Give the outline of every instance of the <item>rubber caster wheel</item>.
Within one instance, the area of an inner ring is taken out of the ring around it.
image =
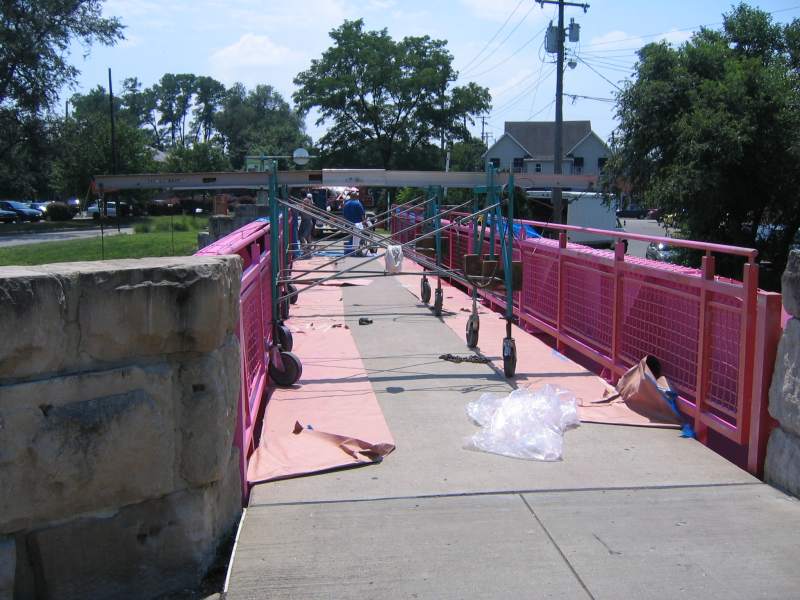
[[[296,304],[298,300],[298,290],[296,286],[292,284],[288,284],[288,288],[287,293],[290,294],[289,299],[291,304]]]
[[[517,362],[517,355],[515,342],[513,338],[504,338],[502,351],[503,359],[504,374],[506,378],[512,378],[515,374]]]
[[[435,297],[433,310],[436,317],[441,317],[442,313],[443,305],[443,291],[440,287],[435,290]]]
[[[282,349],[286,351],[292,351],[293,347],[293,335],[290,329],[282,324],[277,326],[277,340]]]
[[[479,318],[475,315],[471,315],[467,321],[466,330],[466,340],[468,348],[474,348],[478,346],[479,334]]]
[[[285,351],[280,351],[280,357],[283,368],[281,369],[271,360],[268,372],[271,379],[280,387],[288,387],[295,384],[299,380],[302,375],[302,364],[297,356],[291,352]]]
[[[422,302],[426,304],[429,303],[431,296],[431,290],[430,285],[427,279],[423,277],[421,284],[421,294],[420,294]]]

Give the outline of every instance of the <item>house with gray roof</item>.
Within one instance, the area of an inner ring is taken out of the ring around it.
[[[554,174],[554,156],[555,122],[505,122],[504,132],[483,156],[487,167],[489,163],[494,163],[497,169],[504,172]],[[564,121],[562,131],[562,146],[564,153],[562,172],[566,175],[599,175],[610,153],[609,148],[599,136],[592,131],[590,121]]]

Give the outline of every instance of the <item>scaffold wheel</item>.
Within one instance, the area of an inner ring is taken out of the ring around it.
[[[292,284],[288,284],[287,289],[287,294],[289,294],[290,304],[296,304],[298,300],[298,291],[296,286]]]
[[[421,291],[420,295],[422,302],[426,304],[429,303],[431,296],[431,290],[429,282],[426,276],[422,278],[421,285]]]
[[[503,341],[503,346],[502,350],[504,371],[505,377],[510,378],[515,375],[517,360],[517,354],[515,342],[513,338],[507,337]]]
[[[433,309],[435,317],[439,317],[442,315],[443,303],[443,292],[442,288],[437,287],[435,291],[435,296]]]
[[[293,336],[291,330],[286,325],[280,324],[277,328],[277,332],[278,342],[283,350],[287,351],[291,351],[293,348]]]
[[[466,338],[468,348],[473,348],[477,347],[479,338],[479,317],[473,313],[468,319],[466,326]]]
[[[302,364],[297,356],[291,352],[285,351],[280,351],[280,361],[282,364],[282,368],[277,365],[275,361],[271,361],[269,367],[269,376],[279,387],[288,387],[295,384],[299,380],[302,375]]]

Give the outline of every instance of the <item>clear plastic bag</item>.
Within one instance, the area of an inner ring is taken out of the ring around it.
[[[536,389],[524,388],[515,390],[507,396],[485,393],[478,400],[468,403],[466,408],[468,416],[482,428],[466,441],[465,448],[525,459],[548,461],[561,460],[563,453],[563,435],[566,430],[579,425],[576,400],[573,393],[548,385]]]

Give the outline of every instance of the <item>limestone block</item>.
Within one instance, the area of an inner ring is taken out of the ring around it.
[[[176,470],[175,374],[170,365],[163,363],[146,367],[127,367],[100,372],[86,373],[3,386],[0,405],[0,534],[16,531],[40,523],[68,517],[79,513],[134,503],[174,491],[178,485]]]
[[[80,280],[83,295],[79,310],[81,337],[80,350],[96,361],[112,361],[141,356],[150,356],[178,352],[209,352],[220,346],[228,335],[234,331],[238,316],[239,289],[241,274],[240,259],[231,257],[185,257],[176,262],[163,264],[163,259],[146,259],[126,268],[97,273],[82,273]],[[157,264],[148,265],[151,260]]]
[[[783,304],[787,312],[795,317],[800,317],[800,250],[793,250],[789,255],[786,268],[782,276],[782,288]]]
[[[180,475],[189,485],[196,486],[219,480],[223,477],[232,445],[236,420],[236,412],[240,383],[240,360],[238,339],[230,335],[226,344],[216,351],[198,358],[182,362],[178,365],[177,420],[180,430]]]
[[[0,380],[15,380],[59,372],[97,367],[98,363],[119,364],[132,358],[151,357],[174,352],[209,352],[219,347],[234,330],[237,322],[241,264],[239,257],[183,257],[54,264],[35,267],[10,267],[0,268],[0,331]]]
[[[28,536],[28,543],[37,559],[36,570],[46,588],[48,597],[56,599],[113,598],[149,598],[197,585],[212,562],[220,541],[234,530],[241,511],[237,489],[230,481],[239,482],[235,459],[232,454],[230,464],[234,476],[206,487],[178,492],[162,498],[123,508],[111,515],[98,515],[77,519],[68,523],[34,532]]]
[[[14,593],[14,587],[16,567],[16,546],[14,538],[10,537],[0,537],[0,600],[12,600]]]
[[[795,496],[800,498],[800,438],[778,427],[772,431],[768,444],[765,465],[765,478],[766,482]]]
[[[769,411],[772,417],[779,421],[784,430],[800,435],[800,320],[795,318],[789,320],[783,333],[777,351],[774,371],[769,394]]]
[[[69,282],[55,274],[43,272],[33,267],[0,267],[0,316],[0,379],[11,377],[25,377],[32,374],[58,371],[64,363],[64,356],[76,356],[79,337],[75,325],[78,303],[68,301],[70,289]]]

